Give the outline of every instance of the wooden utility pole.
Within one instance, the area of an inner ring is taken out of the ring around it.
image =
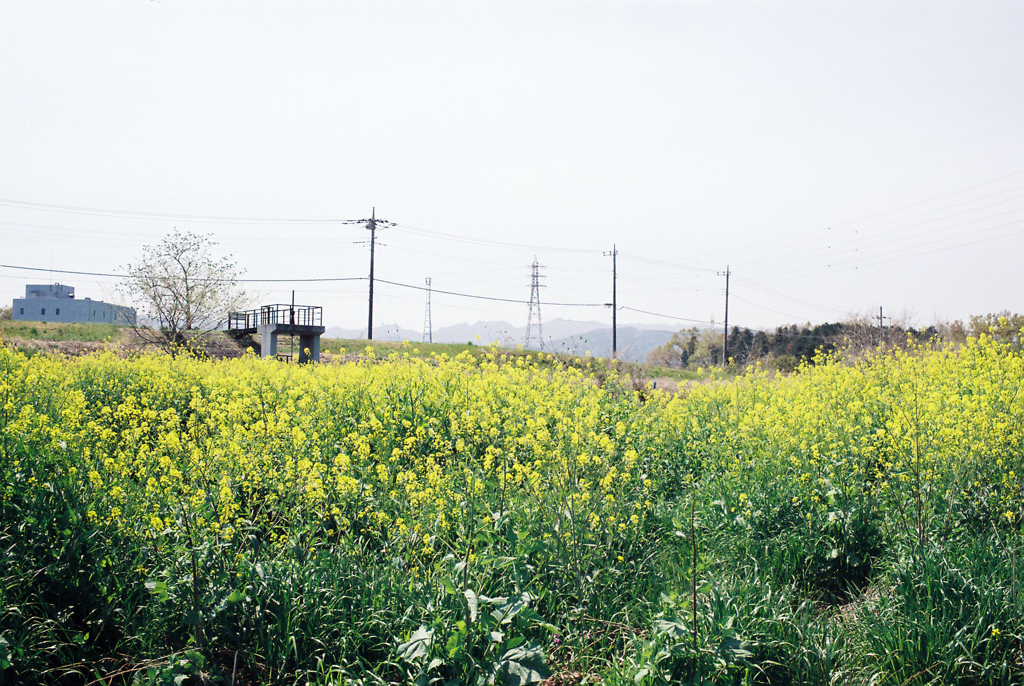
[[[611,305],[612,309],[612,358],[616,360],[617,354],[617,247],[613,243],[613,251],[604,253],[605,256],[612,256],[613,260],[613,296]]]
[[[374,287],[374,259],[375,237],[376,226],[375,211],[374,206],[371,218],[367,223],[366,228],[371,232],[370,247],[369,293],[368,322],[367,337],[368,341],[373,339],[372,325],[373,315]]]
[[[724,333],[723,358],[723,367],[728,366],[728,337],[729,333],[728,328],[728,313],[729,291],[729,279],[731,272],[727,264],[727,268],[724,275],[726,279],[725,296],[725,310]],[[719,271],[719,275],[723,275],[723,273]]]

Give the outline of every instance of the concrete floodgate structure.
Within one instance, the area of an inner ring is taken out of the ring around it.
[[[13,300],[12,319],[19,321],[31,321],[65,323],[97,323],[131,325],[136,324],[136,311],[132,308],[86,298],[79,300],[75,299],[75,287],[55,283],[27,285],[25,298],[17,298]]]
[[[320,338],[326,329],[322,324],[322,308],[317,306],[274,304],[262,306],[258,309],[229,313],[227,334],[234,337],[259,334],[261,338],[261,358],[276,357],[278,339],[279,335],[298,336],[300,343],[299,363],[318,362],[320,358]]]

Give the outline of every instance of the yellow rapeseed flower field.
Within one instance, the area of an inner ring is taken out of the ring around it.
[[[801,601],[812,603],[822,644],[833,641],[828,609],[893,587],[907,559],[924,569],[943,543],[1004,545],[996,557],[1013,567],[1021,538],[1024,455],[1024,357],[984,335],[959,347],[938,344],[818,360],[785,378],[752,367],[734,380],[697,384],[675,395],[637,386],[611,365],[596,376],[542,354],[367,358],[358,363],[293,366],[248,357],[219,361],[160,356],[27,357],[0,345],[0,525],[10,571],[0,574],[0,674],[30,675],[130,651],[138,665],[163,655],[166,669],[216,671],[229,653],[247,655],[244,669],[254,679],[307,678],[333,684],[366,669],[398,680],[426,675],[493,680],[560,661],[601,669],[610,683],[672,679],[671,622],[695,642],[685,664],[704,664],[724,684],[785,667],[811,678],[797,646],[780,637],[746,641],[719,664],[709,656],[745,622],[719,623],[720,587],[777,587],[792,595],[783,614],[796,623]],[[1017,626],[985,625],[976,644],[1003,656],[991,673],[1021,674],[1019,613]],[[866,636],[847,644],[850,674],[912,675],[913,664],[885,662]],[[97,597],[60,609],[49,599],[70,581],[60,574],[80,574],[81,591]],[[331,614],[344,612],[377,642],[322,629]],[[485,608],[497,617],[476,635]],[[950,658],[946,677],[967,668]],[[49,546],[64,568],[36,550]],[[1013,577],[1012,608],[1022,608]]]

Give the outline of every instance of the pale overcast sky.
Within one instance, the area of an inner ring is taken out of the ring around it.
[[[469,294],[528,301],[533,256],[545,267],[542,317],[610,321],[611,259],[602,253],[619,248],[619,322],[679,327],[723,317],[725,267],[731,267],[730,324],[754,327],[834,320],[883,308],[918,325],[1005,309],[1024,312],[1024,2],[836,2],[467,1],[237,2],[5,0],[0,6],[0,264],[111,273],[175,227],[210,234],[257,280],[367,276],[367,230],[335,221],[380,216],[399,226],[381,231],[375,272],[379,279]],[[366,326],[365,281],[247,285],[266,302],[287,302],[294,286],[298,302],[324,305],[326,325]],[[528,305],[434,294],[434,326],[499,318],[524,326]],[[374,320],[419,330],[425,316],[423,292],[379,283]],[[0,302],[6,303],[52,275],[0,267]],[[53,274],[51,279],[76,286],[79,296],[116,300],[113,278]]]

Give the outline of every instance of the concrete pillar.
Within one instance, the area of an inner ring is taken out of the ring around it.
[[[266,358],[270,357],[272,358],[276,357],[277,351],[277,334],[273,325],[269,326],[262,326],[258,327],[258,332],[261,337],[261,357]]]
[[[310,362],[319,362],[320,354],[320,334],[307,334],[305,335],[300,335],[300,342],[299,363],[302,364]],[[306,349],[309,349],[309,355],[306,355]]]

